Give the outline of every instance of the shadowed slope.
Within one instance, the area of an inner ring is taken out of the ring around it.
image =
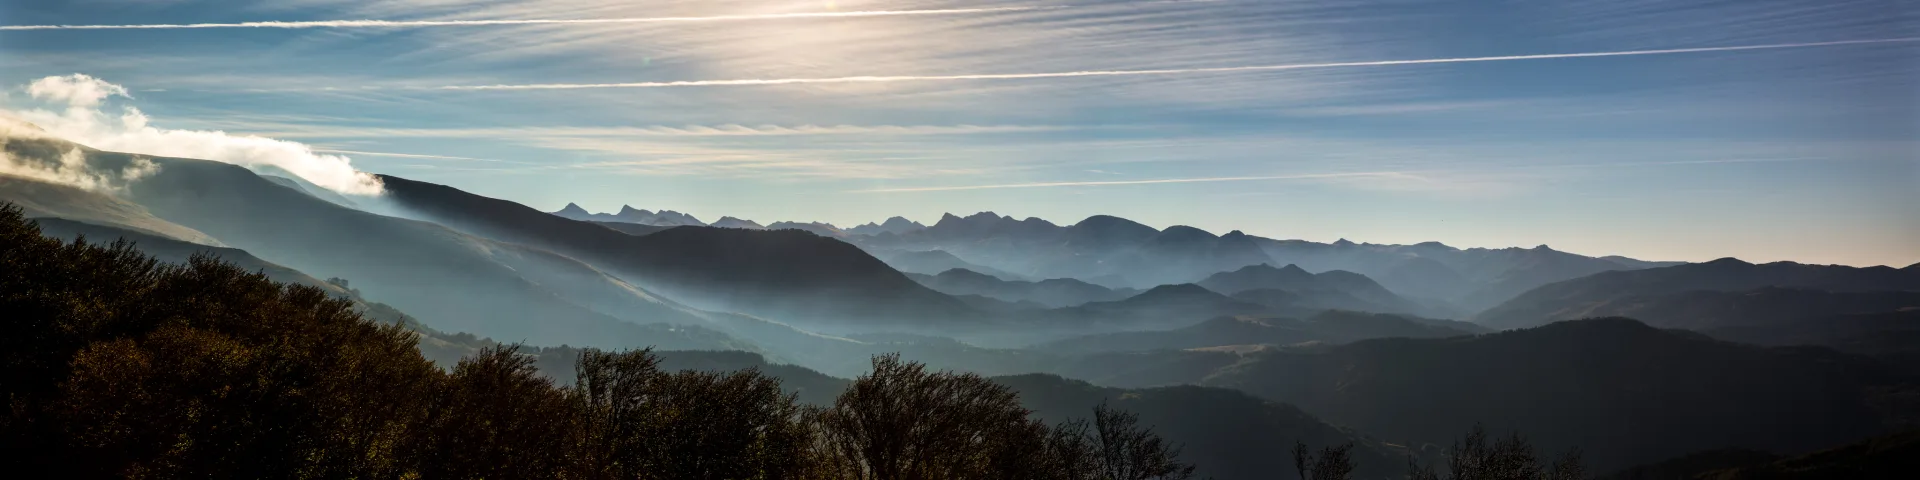
[[[1881,431],[1887,416],[1867,405],[1870,387],[1911,381],[1868,359],[1838,354],[1828,350],[1763,348],[1717,341],[1693,333],[1655,329],[1625,318],[1560,322],[1537,328],[1464,338],[1367,340],[1317,353],[1260,353],[1207,379],[1209,385],[1229,386],[1295,405],[1334,421],[1360,428],[1392,442],[1445,444],[1459,432],[1483,421],[1491,431],[1523,431],[1545,452],[1581,447],[1595,468],[1612,469],[1707,449],[1733,447],[1796,452],[1844,442]]]
[[[1091,335],[1053,342],[1034,347],[1038,350],[1062,354],[1196,348],[1241,345],[1273,344],[1284,345],[1306,342],[1347,343],[1364,339],[1394,337],[1421,338],[1436,338],[1469,335],[1476,331],[1425,323],[1397,315],[1336,311],[1327,311],[1302,319],[1285,318],[1221,317],[1189,327],[1166,331],[1124,332]]]
[[[0,175],[0,200],[20,207],[28,217],[57,217],[99,225],[118,227],[145,234],[205,245],[222,245],[219,241],[199,231],[155,217],[146,208],[104,193],[18,177]]]
[[[662,340],[638,325],[573,302],[582,294],[578,279],[606,276],[576,262],[546,252],[477,238],[429,223],[386,217],[344,207],[264,178],[244,168],[218,162],[171,158],[151,158],[158,171],[118,192],[125,203],[136,204],[160,219],[201,232],[227,245],[318,278],[348,278],[371,299],[393,305],[438,328],[539,343],[642,347]],[[100,168],[132,162],[133,155],[95,150],[55,140],[37,140],[49,153],[80,148],[90,166]],[[694,319],[665,309],[633,310],[640,321],[690,322]],[[603,290],[623,289],[614,284]]]
[[[918,321],[938,325],[968,320],[973,312],[961,302],[923,287],[852,245],[799,231],[759,231],[705,227],[678,227],[643,236],[626,235],[600,226],[554,216],[511,202],[474,195],[449,187],[383,175],[389,197],[403,207],[444,224],[482,236],[549,249],[581,259],[674,297],[706,307],[741,311],[778,318],[795,318],[823,322],[859,322],[913,328]]]
[[[1744,291],[1770,287],[1823,290],[1837,292],[1920,291],[1920,271],[1877,267],[1860,268],[1834,265],[1809,265],[1787,262],[1757,265],[1729,258],[1710,262],[1632,271],[1614,271],[1542,286],[1476,316],[1474,320],[1495,328],[1513,328],[1537,325],[1547,322],[1626,310],[1636,303],[1658,296],[1697,291]]]
[[[38,224],[42,235],[68,241],[83,237],[91,244],[109,244],[117,240],[132,241],[137,249],[159,261],[174,264],[185,264],[196,254],[209,254],[246,271],[262,273],[273,281],[317,287],[332,292],[340,291],[338,287],[293,269],[260,259],[243,250],[197,244],[116,227],[97,225],[60,218],[37,218],[32,221]]]

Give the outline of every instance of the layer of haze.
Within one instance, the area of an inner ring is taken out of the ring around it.
[[[1546,245],[1577,253],[1668,260],[1744,259],[1903,266],[1920,260],[1920,113],[1920,44],[1907,41],[1725,51],[1278,70],[1228,70],[1239,67],[1619,52],[1903,39],[1920,30],[1912,5],[1894,0],[1535,2],[1495,5],[1430,1],[755,1],[468,0],[185,2],[95,0],[0,4],[4,25],[132,25],[351,20],[418,21],[415,27],[242,28],[0,31],[0,104],[62,115],[77,107],[118,123],[135,104],[140,128],[291,140],[278,146],[347,169],[297,173],[331,189],[354,190],[357,169],[452,185],[550,210],[574,201],[592,210],[672,209],[700,216],[858,224],[900,215],[925,222],[983,210],[1068,223],[1093,214],[1114,214],[1159,227],[1180,224],[1282,238],[1499,247]],[[613,84],[861,77],[939,77],[947,80],[629,88],[463,90],[444,87]],[[37,80],[79,73],[126,88],[61,99],[29,91]],[[700,21],[475,25],[465,20],[707,18]],[[788,14],[964,9],[953,13],[845,16]],[[1051,76],[1034,74],[1141,70],[1192,72],[1145,75]]]

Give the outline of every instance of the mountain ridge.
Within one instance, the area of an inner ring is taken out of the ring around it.
[[[547,248],[591,260],[674,298],[708,308],[814,321],[829,320],[908,327],[911,318],[952,326],[976,321],[977,313],[959,301],[922,286],[854,246],[832,239],[792,230],[759,231],[693,226],[678,227],[643,236],[621,235],[604,228],[554,216],[509,201],[478,196],[451,187],[382,175],[390,200],[456,228],[492,238]]]

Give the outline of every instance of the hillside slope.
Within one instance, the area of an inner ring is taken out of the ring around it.
[[[156,218],[200,232],[222,244],[317,278],[346,278],[369,298],[404,310],[433,327],[537,343],[634,347],[668,341],[636,323],[698,323],[696,319],[582,263],[536,249],[474,237],[431,223],[381,216],[326,201],[234,165],[194,159],[141,157],[156,167],[150,175],[114,193],[113,200],[138,206]],[[110,168],[135,161],[132,155],[101,151],[50,139],[10,142],[9,149],[17,160],[23,153],[81,151],[90,168]],[[96,197],[73,197],[83,201],[97,201]]]
[[[1523,431],[1547,452],[1582,447],[1593,468],[1614,469],[1702,450],[1733,447],[1777,451],[1801,451],[1844,442],[1881,432],[1892,413],[1867,406],[1875,386],[1912,383],[1877,362],[1820,349],[1775,349],[1715,341],[1693,333],[1655,329],[1627,319],[1600,319],[1556,323],[1538,328],[1451,339],[1372,339],[1313,353],[1278,352],[1254,355],[1207,378],[1204,384],[1236,388],[1298,406],[1330,420],[1368,431],[1394,442],[1446,444],[1451,437],[1480,422],[1493,431]]]
[[[768,317],[827,323],[856,323],[914,328],[919,321],[938,326],[973,320],[976,313],[956,299],[925,288],[850,244],[794,230],[761,231],[693,226],[677,227],[642,236],[633,236],[588,223],[558,217],[512,202],[473,195],[450,187],[382,175],[390,199],[402,207],[434,221],[479,236],[551,250],[577,258],[656,291],[703,308],[744,312]]]
[[[1617,313],[1626,313],[1637,304],[1650,302],[1657,297],[1692,292],[1738,292],[1773,287],[1841,292],[1920,291],[1920,270],[1903,270],[1886,267],[1861,268],[1835,265],[1810,265],[1786,262],[1757,265],[1730,258],[1710,262],[1630,271],[1611,271],[1541,286],[1475,316],[1475,320],[1494,328],[1516,328],[1539,325],[1554,321]]]

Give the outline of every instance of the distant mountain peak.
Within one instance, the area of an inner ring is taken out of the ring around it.
[[[1428,241],[1416,244],[1413,246],[1422,247],[1445,248],[1452,248],[1443,243],[1436,241]]]
[[[1724,267],[1729,266],[1753,266],[1753,264],[1733,257],[1726,257],[1703,263],[1702,265],[1720,266]]]
[[[1155,244],[1171,246],[1185,245],[1186,246],[1206,244],[1218,238],[1210,232],[1193,227],[1181,225],[1169,227],[1155,235],[1152,240]]]
[[[997,277],[964,268],[952,268],[937,274],[936,277],[947,278],[951,279],[956,278],[1003,281]]]
[[[565,216],[568,215],[590,215],[590,213],[575,203],[570,202],[562,209],[555,213]]]
[[[829,223],[821,222],[808,222],[780,221],[766,225],[765,229],[774,230],[783,230],[788,229],[805,231],[817,235],[827,237],[836,237],[841,236],[844,232],[837,227]]]
[[[1157,286],[1147,291],[1137,295],[1133,298],[1146,298],[1176,296],[1222,296],[1217,293],[1193,283],[1184,283],[1182,284],[1170,284]]]
[[[1076,230],[1104,232],[1126,232],[1130,236],[1136,236],[1140,238],[1148,237],[1159,232],[1159,230],[1124,218],[1107,215],[1093,215],[1071,226]]]
[[[676,223],[688,225],[706,225],[706,224],[689,214],[668,210],[661,210],[657,215],[662,219],[667,220],[671,223]]]
[[[654,213],[646,210],[635,209],[628,205],[622,205],[621,210],[615,215],[623,217],[633,215],[641,215],[650,216]]]
[[[1357,244],[1348,240],[1344,238],[1340,238],[1331,245],[1344,247],[1349,246],[1353,246]]]
[[[711,224],[711,226],[725,228],[741,228],[757,230],[766,228],[754,221],[728,216],[724,216]]]
[[[1539,251],[1555,251],[1546,244],[1542,244],[1533,248],[1532,250]]]
[[[895,234],[903,234],[926,229],[926,225],[898,216],[893,216],[881,222],[870,222],[846,229],[847,233],[872,236]]]
[[[1282,273],[1292,275],[1302,275],[1311,276],[1311,273],[1294,264],[1287,264],[1282,267],[1276,267],[1270,263],[1262,263],[1260,264],[1247,265],[1227,273],[1240,274],[1261,274]]]

